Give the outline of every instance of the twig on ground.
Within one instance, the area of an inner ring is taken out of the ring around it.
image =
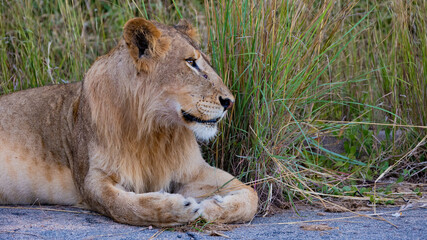
[[[149,238],[149,240],[157,238],[158,236],[166,230],[166,228],[162,228]]]
[[[56,209],[37,207],[29,207],[11,206],[0,206],[0,209],[14,209],[31,210],[39,210],[46,211],[61,212],[72,213],[81,214],[96,215],[101,216],[100,214],[92,212],[86,211],[78,211],[66,210]]]
[[[397,226],[388,221],[383,218],[382,219],[374,217],[372,216],[381,216],[389,214],[395,213],[395,211],[389,211],[380,213],[364,214],[360,214],[352,216],[335,218],[320,219],[312,220],[301,221],[289,222],[269,223],[263,224],[251,224],[255,226],[274,225],[291,225],[307,223],[320,222],[334,221],[353,218],[369,216],[371,219],[384,221],[396,227],[398,227]],[[403,212],[404,211],[409,210],[409,208],[407,209],[399,210],[399,212]],[[411,209],[421,208],[421,206],[412,208]]]
[[[0,231],[0,234],[4,233],[17,234],[26,235],[34,237],[37,237],[39,239],[45,239],[41,236],[36,234],[27,233],[23,232],[9,231]],[[17,230],[19,230],[18,228]]]

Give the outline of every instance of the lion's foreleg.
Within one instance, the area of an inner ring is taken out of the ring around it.
[[[214,221],[226,223],[235,222],[250,221],[254,216],[257,210],[258,198],[256,191],[252,188],[244,184],[225,171],[206,165],[201,167],[200,171],[192,181],[180,189],[178,193],[182,194],[187,197],[194,197],[200,201],[201,209],[203,218],[209,221]]]
[[[125,191],[122,187],[118,186],[111,177],[107,176],[101,169],[90,169],[84,183],[85,201],[89,204],[91,208],[101,213],[111,217],[118,222],[135,225],[145,225],[168,226],[183,224],[194,220],[200,215],[199,211],[201,206],[192,198],[186,198],[178,194],[174,194],[155,192],[140,194]]]

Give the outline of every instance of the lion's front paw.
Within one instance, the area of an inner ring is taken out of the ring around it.
[[[201,208],[200,204],[196,202],[196,200],[190,197],[186,198],[179,194],[174,194],[159,192],[152,192],[138,195],[138,206],[132,210],[138,219],[134,220],[138,222],[136,225],[143,225],[147,222],[157,226],[171,226],[183,224],[194,221],[196,219],[201,215]]]
[[[213,197],[205,200],[200,203],[201,209],[201,215],[207,222],[221,221],[225,211],[224,198],[218,195],[217,195]]]
[[[254,190],[248,189],[244,189],[240,190],[231,192],[224,196],[217,195],[212,197],[205,200],[200,203],[201,209],[201,216],[206,220],[210,222],[221,222],[226,223],[237,222],[250,221],[255,214],[257,207],[257,196]]]
[[[200,204],[197,203],[195,199],[190,197],[186,198],[180,195],[176,194],[171,194],[171,198],[172,198],[174,203],[170,209],[166,209],[173,215],[177,218],[177,222],[179,222],[184,223],[193,221],[198,218],[201,214],[202,209],[200,205]]]

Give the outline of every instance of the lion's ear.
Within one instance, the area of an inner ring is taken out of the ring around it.
[[[190,37],[193,41],[198,42],[197,37],[198,36],[197,31],[191,24],[191,23],[184,19],[181,19],[178,24],[174,26],[174,28]]]
[[[145,19],[141,18],[133,18],[127,22],[124,26],[124,31],[123,35],[130,54],[134,61],[138,71],[150,72],[157,59],[165,55],[169,48],[170,40],[166,37],[162,37],[161,33],[153,23]]]

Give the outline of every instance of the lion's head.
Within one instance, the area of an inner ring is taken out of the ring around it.
[[[212,67],[206,55],[200,51],[194,40],[195,30],[185,21],[181,21],[177,26],[167,26],[140,18],[135,18],[128,21],[124,27],[123,38],[110,53],[98,59],[87,73],[85,81],[91,94],[92,119],[102,118],[104,133],[108,135],[112,125],[121,125],[120,133],[142,138],[145,132],[140,129],[152,131],[159,128],[183,126],[192,130],[198,139],[205,140],[212,138],[216,133],[218,123],[232,106],[234,102],[234,98],[219,76]],[[134,126],[142,126],[138,131]],[[106,95],[114,97],[111,99],[105,97]]]

